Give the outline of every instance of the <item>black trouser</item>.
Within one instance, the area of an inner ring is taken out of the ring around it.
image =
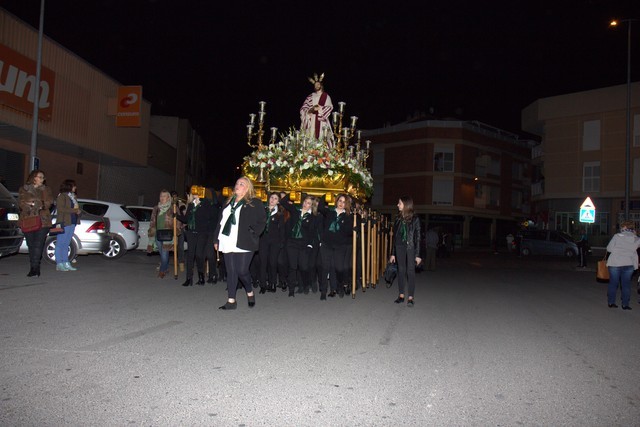
[[[290,291],[294,289],[297,285],[301,291],[304,287],[308,288],[310,283],[309,273],[310,269],[310,255],[312,251],[312,248],[308,248],[301,240],[292,238],[288,240],[287,247],[287,251],[289,266],[288,283]]]
[[[405,244],[401,244],[395,246],[396,252],[396,261],[398,268],[398,282],[399,294],[404,294],[405,287],[408,283],[408,296],[413,298],[415,287],[415,254],[414,248]]]
[[[268,279],[270,286],[276,286],[277,278],[278,259],[281,248],[281,242],[274,240],[270,241],[264,238],[260,240],[259,253],[258,251],[260,271],[259,272],[259,278],[261,287],[264,287],[268,277]]]
[[[237,252],[232,253],[224,253],[225,262],[227,274],[227,281],[228,299],[235,299],[238,285],[238,280],[242,284],[247,293],[252,292],[251,276],[249,271],[249,267],[254,254],[253,252]]]
[[[588,251],[586,245],[580,245],[579,250],[579,266],[582,267],[586,267],[587,263],[587,259]]]
[[[191,279],[193,275],[194,259],[197,265],[198,274],[204,274],[204,265],[205,251],[208,239],[210,233],[202,232],[186,231],[187,249],[186,253],[187,261],[187,279]]]
[[[320,285],[320,291],[324,293],[326,292],[327,280],[327,275],[329,279],[331,291],[338,291],[339,287],[343,286],[346,281],[349,270],[351,257],[349,253],[350,245],[338,245],[334,246],[322,245],[320,251],[323,269]]]
[[[204,251],[204,257],[207,259],[209,268],[208,273],[210,277],[218,275],[217,268],[217,261],[214,244],[214,232],[209,232],[211,233],[206,233],[208,237]]]
[[[185,235],[185,231],[183,230],[178,236],[177,243],[178,247],[177,248],[177,259],[179,263],[184,263],[184,256],[185,252],[184,249]]]
[[[36,269],[40,267],[41,260],[45,242],[47,236],[49,232],[49,227],[44,227],[39,230],[32,232],[24,233],[25,238],[27,245],[29,249],[29,253],[30,265],[31,269]]]

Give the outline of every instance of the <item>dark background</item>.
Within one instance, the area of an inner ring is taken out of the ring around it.
[[[90,1],[48,0],[45,6],[44,33],[49,37],[125,85],[143,85],[143,96],[152,103],[152,114],[177,116],[189,119],[208,145],[211,180],[229,182],[249,149],[245,138],[248,114],[258,110],[258,101],[267,101],[266,126],[283,130],[299,126],[299,107],[312,88],[306,77],[325,72],[325,87],[334,102],[345,101],[347,115],[358,115],[360,129],[371,129],[401,122],[421,112],[431,112],[436,117],[479,121],[520,135],[520,111],[538,98],[626,83],[627,51],[627,25],[612,30],[608,25],[611,18],[640,18],[640,2],[608,0],[572,1],[382,1],[306,2],[285,0],[216,2],[208,0],[100,0]],[[37,28],[41,0],[0,0],[0,5]],[[633,26],[632,81],[640,70],[640,21]]]

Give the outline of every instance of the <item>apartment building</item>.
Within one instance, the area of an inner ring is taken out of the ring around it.
[[[540,99],[527,106],[522,112],[522,130],[541,136],[541,143],[532,149],[532,217],[545,228],[561,230],[573,235],[578,235],[581,228],[585,228],[593,245],[604,245],[624,217],[625,207],[627,85],[619,85]],[[631,84],[630,195],[629,217],[640,224],[640,82]],[[589,196],[596,207],[596,215],[594,224],[580,223],[579,218],[580,205]]]
[[[521,223],[530,217],[530,170],[532,141],[522,140],[516,135],[479,122],[448,120],[424,120],[401,124],[364,132],[364,136],[372,141],[370,159],[375,190],[371,204],[378,211],[391,216],[396,216],[398,198],[405,195],[413,197],[416,211],[421,218],[426,229],[437,227],[442,232],[451,235],[454,247],[504,245],[506,235],[517,231]]]

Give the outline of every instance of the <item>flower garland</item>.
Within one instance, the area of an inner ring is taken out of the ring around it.
[[[344,174],[348,181],[362,189],[369,198],[373,191],[373,181],[370,171],[359,162],[355,156],[351,156],[349,152],[341,153],[335,148],[328,147],[325,142],[315,139],[310,139],[298,144],[294,135],[290,133],[279,142],[263,145],[262,149],[256,150],[244,158],[243,170],[247,173],[257,177],[261,168],[269,172],[271,179],[284,179],[288,176],[299,174],[301,179],[330,177],[339,174]]]

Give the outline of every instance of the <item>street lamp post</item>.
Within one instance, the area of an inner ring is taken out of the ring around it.
[[[631,134],[631,33],[632,23],[639,19],[624,19],[620,20],[614,20],[610,22],[610,26],[615,27],[620,23],[627,23],[627,73],[626,116],[626,129],[625,152],[625,207],[624,211],[625,215],[625,220],[629,220],[630,200],[630,182],[631,168],[630,164]]]

